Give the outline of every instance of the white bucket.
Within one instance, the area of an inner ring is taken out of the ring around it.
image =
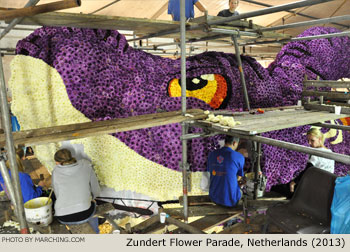
[[[36,224],[40,226],[45,226],[49,225],[52,221],[53,220],[52,213],[52,200],[50,199],[47,205],[45,205],[46,203],[49,198],[47,197],[39,197],[28,201],[24,204],[24,208],[26,217],[26,220],[31,223]]]

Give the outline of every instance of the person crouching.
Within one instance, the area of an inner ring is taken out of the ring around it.
[[[52,173],[52,186],[55,193],[56,199],[54,207],[55,211],[55,215],[60,223],[65,224],[82,224],[88,221],[96,233],[98,233],[98,218],[92,218],[96,209],[96,203],[92,200],[100,194],[100,187],[96,176],[90,161],[86,159],[76,160],[68,149],[61,149],[56,152],[54,156],[56,163]]]

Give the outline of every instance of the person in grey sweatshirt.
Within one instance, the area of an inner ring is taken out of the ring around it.
[[[96,176],[90,161],[86,159],[76,160],[68,149],[61,149],[56,152],[54,156],[56,163],[52,173],[52,185],[56,199],[54,206],[55,212],[55,216],[57,217],[58,221],[64,224],[80,224],[88,221],[92,225],[96,232],[99,232],[96,224],[97,218],[93,218],[93,223],[91,223],[96,208],[96,204],[94,200],[100,194],[100,187]]]

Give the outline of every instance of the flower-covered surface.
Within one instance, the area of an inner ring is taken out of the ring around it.
[[[42,60],[57,70],[61,77],[72,106],[92,121],[167,111],[179,110],[181,106],[180,91],[180,60],[165,59],[130,47],[124,36],[116,31],[70,28],[58,28],[46,27],[35,31],[17,44],[17,54],[26,55]],[[292,42],[283,47],[276,59],[266,70],[254,58],[242,56],[243,66],[250,101],[253,108],[260,108],[295,104],[300,97],[304,75],[311,79],[315,79],[317,75],[322,79],[336,80],[345,77],[350,77],[350,40],[348,37]],[[235,55],[216,52],[208,52],[188,58],[186,63],[187,73],[187,108],[228,109],[235,111],[244,110],[244,101],[241,89],[240,79]],[[179,170],[179,163],[181,159],[181,128],[178,123],[164,126],[115,134],[124,144],[140,155],[153,162],[173,170]],[[304,168],[307,160],[307,155],[271,146],[263,145],[263,169],[268,178],[267,189],[272,185],[287,182]],[[204,171],[208,152],[218,147],[218,137],[195,139],[189,142],[189,160],[192,171]],[[266,136],[307,146],[305,134],[308,125],[264,134]],[[326,144],[335,152],[350,155],[350,133],[337,131]],[[307,36],[337,32],[334,28],[314,27],[299,36]],[[22,126],[27,124],[24,113],[21,109],[13,108]],[[344,174],[350,167],[337,162],[335,170],[337,174]],[[49,101],[47,105],[57,114],[68,113],[58,109]],[[117,160],[110,169],[117,173],[121,160]],[[19,62],[14,64],[14,71],[21,72],[23,67]],[[108,149],[102,148],[99,162],[103,165],[104,154]],[[123,175],[115,179],[114,184],[122,183]],[[14,99],[15,104],[21,103],[22,95]],[[12,72],[13,87],[16,80],[16,72]],[[135,167],[129,167],[129,173],[136,173]],[[333,123],[346,124],[347,120],[339,120]],[[36,103],[36,97],[29,94],[24,95],[31,96],[32,102]],[[28,81],[26,85],[36,85],[36,81]],[[42,91],[50,90],[49,84]],[[33,64],[28,66],[35,72]],[[194,129],[197,133],[201,129]]]
[[[114,137],[109,135],[102,136],[91,137],[70,141],[75,144],[83,144],[85,153],[91,158],[100,183],[118,191],[130,190],[134,192],[141,192],[156,199],[164,200],[182,195],[182,174],[173,170],[166,168],[139,155],[120,141]],[[12,73],[12,77],[10,83],[13,94],[13,103],[12,108],[16,113],[20,115],[22,124],[24,130],[53,126],[86,122],[91,121],[72,106],[69,99],[62,79],[57,71],[41,60],[29,56],[17,55],[11,63]],[[53,157],[60,145],[52,143],[47,145],[37,145],[35,148],[35,154],[45,166],[51,171],[55,165]],[[196,173],[192,175],[193,193],[200,193],[199,184],[201,173]],[[26,113],[19,112],[24,110]]]

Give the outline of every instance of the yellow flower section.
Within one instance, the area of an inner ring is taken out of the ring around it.
[[[86,122],[91,121],[71,105],[63,81],[58,72],[43,61],[29,56],[17,55],[11,63],[11,77],[9,81],[13,100],[11,107],[12,111],[17,117],[22,130]],[[158,200],[167,200],[176,198],[182,195],[182,173],[174,171],[153,162],[139,155],[115,137],[108,135],[76,139],[71,143],[84,144],[84,150],[93,162],[96,173],[100,183],[118,191],[129,190],[146,195]],[[34,146],[35,156],[51,171],[55,164],[53,158],[54,154],[60,147],[60,142]],[[192,194],[201,194],[200,185],[201,173],[197,172],[191,175]]]
[[[204,87],[201,89],[192,91],[186,90],[186,96],[189,97],[193,97],[202,100],[208,104],[210,103],[216,92],[217,88],[217,84],[216,80],[208,80],[208,84]],[[170,84],[169,92],[171,97],[180,97],[181,95],[181,87],[179,84],[179,79],[173,79]]]

